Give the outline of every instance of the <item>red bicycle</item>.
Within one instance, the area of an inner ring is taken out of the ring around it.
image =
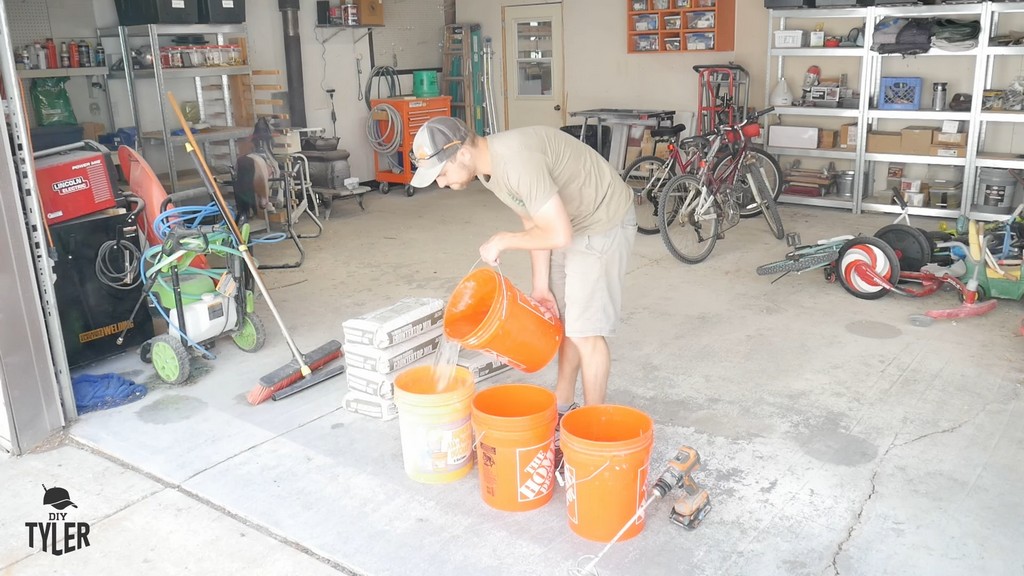
[[[763,213],[774,236],[781,240],[785,235],[783,225],[772,190],[749,143],[750,139],[760,134],[760,127],[756,120],[774,109],[768,108],[750,116],[740,125],[720,125],[709,138],[699,137],[698,148],[706,151],[706,157],[714,158],[724,146],[731,151],[715,168],[702,161],[698,173],[677,175],[665,184],[659,199],[658,212],[661,236],[669,252],[682,262],[693,264],[703,261],[710,255],[721,232],[738,224],[743,206],[747,205],[744,196],[748,191],[758,212]]]

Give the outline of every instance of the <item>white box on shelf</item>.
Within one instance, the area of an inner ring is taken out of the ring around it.
[[[804,31],[800,30],[779,30],[774,31],[775,47],[778,48],[799,48],[804,46]]]
[[[424,298],[406,297],[394,304],[345,321],[342,325],[345,344],[355,344],[385,348],[408,340],[430,329],[442,326],[445,301],[437,298]]]
[[[819,138],[819,129],[812,127],[773,125],[769,127],[768,136],[768,146],[792,148],[814,149],[818,148]]]
[[[824,31],[810,31],[809,34],[809,47],[823,47],[824,45],[825,35]]]

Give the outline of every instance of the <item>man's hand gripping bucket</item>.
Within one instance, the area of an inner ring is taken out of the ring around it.
[[[552,316],[499,272],[484,267],[470,271],[455,288],[447,304],[444,315],[444,331],[447,338],[458,343],[465,348],[490,353],[508,365],[527,373],[533,373],[545,367],[556,356],[563,337],[563,326],[561,320]]]

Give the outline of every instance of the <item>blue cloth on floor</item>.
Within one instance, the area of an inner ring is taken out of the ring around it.
[[[120,406],[140,399],[146,395],[147,388],[117,374],[112,373],[98,375],[84,374],[72,378],[72,385],[77,409],[80,414]]]

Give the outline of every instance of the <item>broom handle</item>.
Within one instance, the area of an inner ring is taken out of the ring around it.
[[[231,213],[223,196],[197,144],[172,92],[168,90],[167,97],[176,116],[183,129],[188,142],[186,148],[200,167],[200,175],[207,187],[213,195],[220,210],[227,223],[242,256],[260,292],[264,297],[286,341],[293,356],[300,366],[300,371],[304,377],[309,375],[311,371],[288,331],[271,297],[258,272],[258,268],[252,258],[247,245],[243,241],[241,232]]]

